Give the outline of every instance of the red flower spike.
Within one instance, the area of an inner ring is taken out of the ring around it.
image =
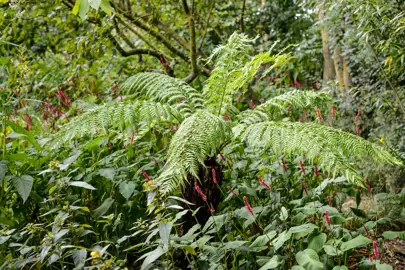
[[[358,110],[355,120],[355,121],[359,121],[358,120],[361,114],[361,110],[359,106]]]
[[[207,197],[206,196],[202,191],[200,187],[198,185],[196,180],[194,183],[194,187],[197,192],[201,197],[203,200],[203,201],[207,201]]]
[[[336,105],[332,104],[332,117],[335,118],[336,114],[335,106]]]
[[[363,225],[363,227],[366,233],[367,237],[371,238],[371,236],[367,228]]]
[[[325,213],[325,221],[328,226],[330,226],[331,222],[330,224],[330,219],[328,214],[328,210],[326,210]]]
[[[213,167],[212,169],[212,175],[213,181],[216,185],[217,184],[216,173],[215,169]]]
[[[285,173],[286,171],[287,173],[287,167],[285,162],[283,158],[284,157],[281,157],[282,165]]]
[[[371,193],[371,186],[369,185],[367,185],[368,191],[370,195]]]
[[[254,215],[254,214],[253,210],[246,197],[247,196],[243,196],[243,200],[248,211],[253,215]]]
[[[234,197],[238,197],[237,196],[236,192],[232,191],[231,187],[228,185],[227,188],[233,195]]]
[[[253,110],[254,108],[255,110],[256,106],[253,100],[250,100],[250,104]]]
[[[210,205],[210,212],[213,213],[215,212],[215,208],[213,206],[211,202]]]
[[[380,255],[379,254],[377,241],[373,241],[373,246],[374,256],[377,258],[375,259],[379,259]]]
[[[299,116],[298,121],[298,122],[302,123],[302,119],[301,116]]]
[[[157,163],[158,165],[158,159],[157,161],[156,157],[153,157],[153,159],[156,165]]]
[[[151,179],[146,172],[142,169],[141,170],[143,176],[148,182],[152,180]]]
[[[305,168],[304,168],[302,160],[299,161],[300,167],[300,168],[303,174],[305,175]]]
[[[261,185],[265,187],[266,189],[271,190],[271,187],[259,176],[257,176]]]
[[[314,173],[317,178],[319,175],[318,168],[316,164],[314,167]]]
[[[327,198],[329,206],[332,206],[332,201],[330,196],[327,196]]]
[[[317,110],[318,116],[318,118],[321,122],[323,119],[322,115],[319,109]]]
[[[356,132],[357,136],[360,136],[360,128],[358,124],[356,124]]]
[[[224,116],[224,120],[229,121],[231,120],[229,116],[227,115],[229,114],[225,114]]]
[[[369,255],[369,261],[372,262],[373,262],[373,258],[372,255]]]
[[[310,120],[307,112],[305,111],[304,110],[304,115],[307,122],[310,122]]]

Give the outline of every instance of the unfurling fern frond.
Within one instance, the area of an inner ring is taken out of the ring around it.
[[[184,186],[188,175],[198,178],[198,173],[201,166],[204,166],[205,157],[214,155],[219,149],[231,136],[231,128],[230,123],[206,111],[200,111],[185,120],[173,137],[168,152],[168,160],[163,172],[156,180],[156,183],[159,187],[159,191],[165,194],[177,189],[179,185]]]
[[[127,79],[121,86],[125,91],[126,94],[132,94],[136,98],[147,99],[171,105],[178,110],[183,113],[186,117],[192,114],[197,110],[203,108],[204,102],[202,94],[182,80],[170,77],[166,75],[158,73],[149,72],[147,73],[139,73]]]
[[[215,67],[204,88],[203,93],[207,101],[208,106],[212,112],[218,115],[224,115],[227,111],[228,107],[232,104],[233,99],[238,92],[244,94],[250,81],[252,80],[262,64],[274,62],[269,70],[289,61],[292,57],[288,54],[280,54],[272,56],[270,51],[265,53],[261,53],[253,57],[249,56],[249,50],[254,40],[249,39],[243,34],[238,34],[234,33],[229,39],[227,44],[219,47],[216,49],[210,59],[216,58]]]
[[[394,164],[401,165],[402,163],[396,159],[388,152],[381,147],[367,141],[362,138],[346,132],[329,127],[310,123],[284,122],[265,122],[247,126],[241,125],[234,129],[235,135],[241,134],[240,138],[251,146],[270,148],[274,153],[279,154],[298,152],[305,154],[309,157],[317,162],[326,171],[334,173],[338,172],[344,175],[348,179],[362,185],[361,178],[353,168],[350,162],[357,157],[369,157],[375,161],[386,162]]]
[[[134,131],[139,135],[145,130],[149,130],[154,124],[161,122],[181,123],[183,120],[183,115],[171,106],[149,101],[133,101],[129,102],[117,102],[97,107],[77,117],[73,118],[71,122],[62,127],[57,134],[56,142],[63,143],[76,138],[88,136],[93,136],[99,134],[107,134],[116,128],[122,130],[128,127],[133,127]]]
[[[320,108],[324,107],[332,101],[332,99],[330,95],[324,92],[318,92],[298,90],[294,90],[270,99],[263,104],[259,105],[253,110],[249,110],[241,113],[240,118],[242,123],[248,124],[252,124],[260,122],[269,121],[279,120],[282,115],[287,112],[287,109],[289,105],[294,109],[297,108],[307,108],[311,106],[313,107]]]

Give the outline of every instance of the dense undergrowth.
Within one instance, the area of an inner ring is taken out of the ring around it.
[[[292,59],[290,54],[261,53],[251,56],[251,40],[244,35],[234,33],[227,43],[215,50],[211,58],[215,67],[202,90],[196,90],[180,80],[157,73],[140,73],[113,87],[109,97],[97,94],[87,101],[77,91],[83,83],[88,87],[97,87],[79,77],[72,77],[57,94],[41,101],[18,97],[17,93],[3,95],[2,130],[2,160],[0,164],[1,195],[0,260],[2,269],[81,269],[262,269],[371,269],[393,269],[386,263],[387,253],[383,244],[385,239],[405,239],[404,226],[405,191],[385,193],[356,167],[360,159],[370,165],[402,166],[401,157],[382,140],[373,144],[360,137],[358,123],[363,116],[359,108],[354,120],[355,135],[338,129],[343,117],[329,92],[282,88],[283,94],[271,96],[260,102],[244,99],[245,92],[251,80],[267,74],[277,68],[281,69]],[[369,207],[360,207],[365,199]]]

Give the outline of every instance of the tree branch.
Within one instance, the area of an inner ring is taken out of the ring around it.
[[[244,15],[246,8],[246,0],[243,0],[243,4],[242,9],[241,17],[240,21],[241,31],[243,34],[245,30],[244,23]]]
[[[158,59],[164,67],[166,71],[169,76],[173,76],[173,70],[172,66],[167,63],[165,59],[165,56],[160,52],[156,50],[137,48],[139,49],[132,49],[128,51],[125,50],[119,43],[112,34],[108,30],[107,34],[110,40],[120,53],[122,56],[126,57],[134,55],[149,55],[154,57]]]
[[[199,70],[197,64],[196,40],[195,30],[194,13],[194,3],[192,3],[191,9],[188,7],[187,0],[183,0],[183,6],[186,13],[188,17],[189,30],[190,42],[190,54],[191,66],[192,70],[190,74],[186,78],[182,79],[188,83],[191,82],[198,76]]]

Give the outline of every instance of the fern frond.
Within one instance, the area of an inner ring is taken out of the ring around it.
[[[120,87],[128,94],[132,94],[136,98],[151,100],[172,105],[172,107],[183,113],[186,117],[192,114],[198,110],[204,108],[204,102],[202,94],[192,87],[183,81],[160,73],[146,72],[148,73],[139,73],[127,79]]]
[[[56,134],[55,142],[62,143],[78,138],[88,136],[93,136],[99,134],[107,134],[116,129],[123,130],[128,127],[132,127],[135,130],[138,137],[142,135],[145,130],[149,130],[154,124],[161,122],[165,123],[169,122],[176,123],[181,123],[183,120],[183,116],[180,112],[168,105],[149,101],[131,101],[129,102],[119,102],[111,103],[94,108],[83,114],[72,119],[69,123],[62,127],[60,131]]]
[[[280,120],[280,117],[285,113],[287,113],[287,109],[290,104],[294,108],[307,108],[311,106],[314,107],[320,108],[324,107],[332,101],[332,97],[328,94],[324,92],[318,92],[298,90],[294,90],[270,99],[263,104],[259,105],[253,110],[244,111],[240,114],[241,122],[247,124],[252,124],[260,122],[269,121]]]
[[[271,68],[273,68],[287,62],[292,57],[288,54],[279,54],[275,56],[271,56],[271,51],[265,53],[261,53],[253,57],[250,56],[249,51],[254,40],[249,39],[243,34],[238,34],[234,33],[229,39],[227,44],[221,46],[216,49],[210,59],[216,58],[215,67],[205,85],[203,90],[203,94],[207,102],[206,103],[213,113],[220,115],[224,115],[227,111],[228,107],[231,106],[234,97],[238,92],[245,93],[249,82],[253,79],[261,65],[265,63],[274,62]]]
[[[204,166],[204,161],[207,156],[211,156],[218,152],[220,146],[230,138],[231,134],[231,128],[230,123],[206,111],[200,111],[192,116],[184,120],[179,129],[173,137],[169,147],[167,164],[162,174],[155,180],[161,193],[165,194],[177,189],[178,186],[184,186],[187,180],[189,174],[198,179],[198,173],[201,166]]]
[[[323,170],[333,173],[339,172],[344,175],[347,179],[362,185],[363,183],[362,179],[356,172],[350,162],[359,157],[363,158],[368,157],[375,161],[392,163],[393,164],[402,165],[402,163],[381,147],[367,141],[362,138],[340,130],[325,126],[309,123],[308,124],[292,122],[265,122],[251,125],[239,125],[239,127],[234,129],[235,133],[240,132],[242,140],[253,146],[270,148],[275,154],[295,153],[299,152],[306,155],[319,163]]]

